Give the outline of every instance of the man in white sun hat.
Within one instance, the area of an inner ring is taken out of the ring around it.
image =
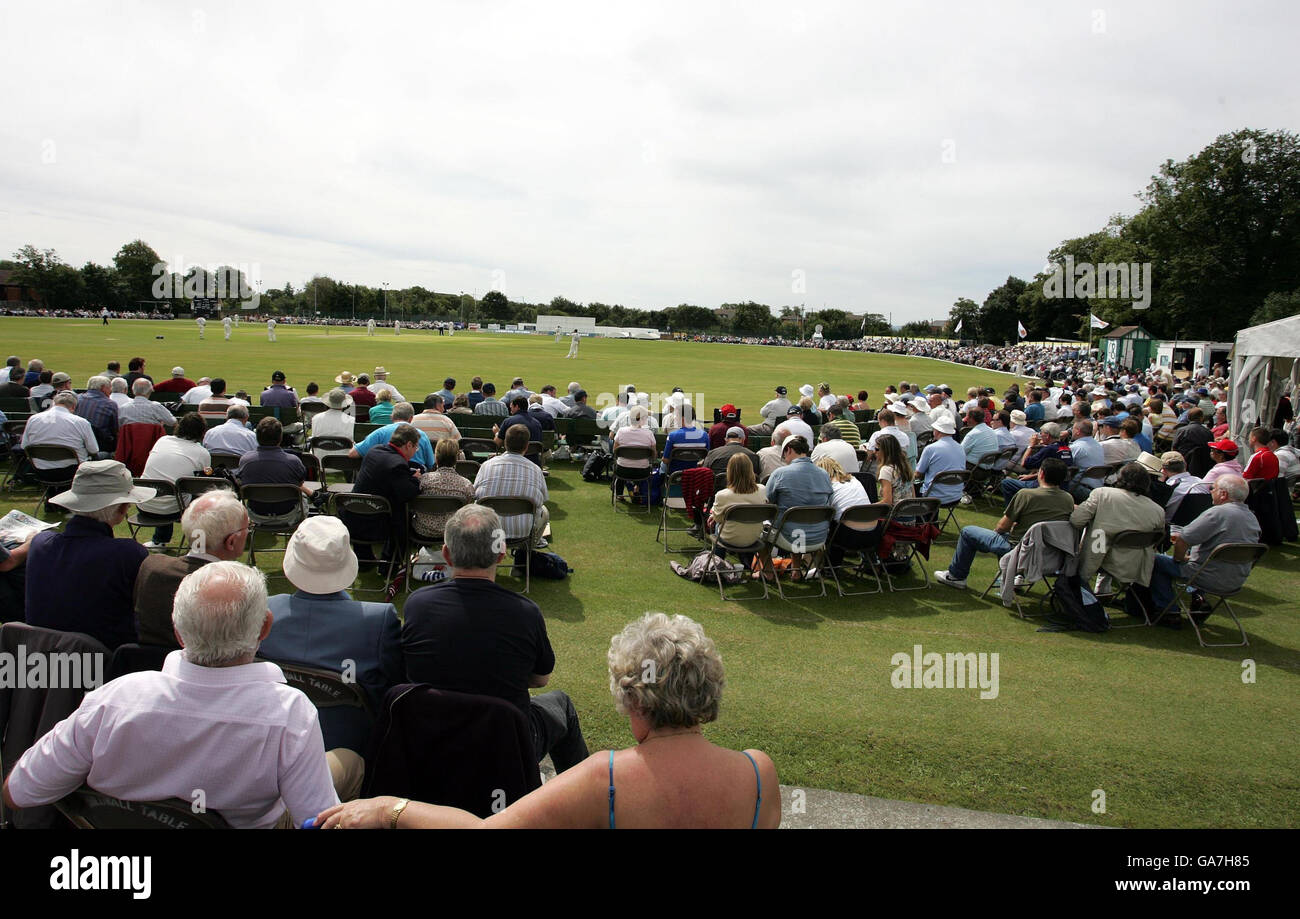
[[[304,521],[290,538],[283,561],[283,571],[297,592],[272,596],[267,603],[274,618],[273,628],[261,645],[260,656],[273,662],[299,664],[339,673],[344,661],[351,661],[350,678],[363,688],[375,711],[380,709],[387,689],[405,680],[397,611],[391,603],[355,601],[348,592],[357,576],[359,561],[350,546],[347,527],[335,516],[314,516]],[[320,709],[321,728],[333,779],[342,799],[347,800],[359,793],[371,723],[365,710],[347,706]]]

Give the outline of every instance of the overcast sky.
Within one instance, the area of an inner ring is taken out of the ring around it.
[[[42,1],[1,6],[0,253],[28,243],[57,250],[70,264],[108,263],[122,243],[142,237],[167,261],[247,265],[264,286],[301,285],[316,272],[354,283],[476,293],[498,287],[513,299],[540,302],[556,296],[649,308],[746,300],[891,313],[895,322],[944,316],[960,295],[980,300],[1011,273],[1032,278],[1057,242],[1101,228],[1112,213],[1133,213],[1138,193],[1165,158],[1183,159],[1233,129],[1300,129],[1294,67],[1300,3],[1074,2],[902,4],[758,3],[203,3]]]

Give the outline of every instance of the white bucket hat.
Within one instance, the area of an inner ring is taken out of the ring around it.
[[[356,578],[358,570],[358,559],[351,547],[347,528],[339,518],[321,515],[310,517],[298,526],[287,545],[283,563],[283,572],[297,588],[311,594],[330,594],[348,588]]]
[[[956,429],[955,422],[948,413],[943,413],[938,418],[933,421],[932,426],[933,430],[949,435],[955,434]]]
[[[124,464],[113,459],[83,462],[77,469],[70,489],[49,499],[53,503],[77,513],[86,513],[125,503],[138,503],[155,497],[157,489],[134,485],[130,472]]]
[[[814,395],[814,390],[811,384],[805,384],[800,387],[799,392],[803,397],[812,398]]]

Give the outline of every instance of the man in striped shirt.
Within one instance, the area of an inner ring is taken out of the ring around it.
[[[425,434],[431,442],[448,437],[460,440],[461,434],[455,424],[445,413],[445,403],[441,393],[431,393],[424,399],[424,411],[414,417],[410,423]]]

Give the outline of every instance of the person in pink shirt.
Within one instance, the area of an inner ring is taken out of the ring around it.
[[[1220,439],[1208,444],[1212,461],[1215,465],[1209,470],[1203,480],[1203,485],[1210,486],[1223,475],[1242,475],[1243,470],[1237,459],[1238,448],[1235,442],[1225,439]]]

